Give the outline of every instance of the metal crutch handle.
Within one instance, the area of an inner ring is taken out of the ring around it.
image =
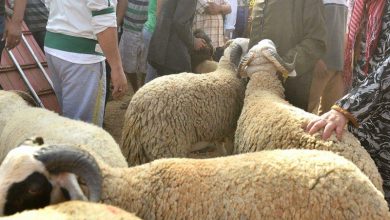
[[[44,76],[50,85],[53,90],[53,87],[54,89],[53,84],[50,78],[42,65],[39,60],[36,56],[33,50],[28,42],[25,37],[23,33],[22,34],[21,36],[22,40],[26,46],[33,58],[44,75]]]
[[[23,70],[16,59],[14,55],[11,50],[6,49],[7,52],[13,62],[18,70],[19,73],[22,79],[26,85],[28,89],[32,95],[34,99],[39,106],[43,108],[45,108],[41,100],[30,83],[25,74]]]

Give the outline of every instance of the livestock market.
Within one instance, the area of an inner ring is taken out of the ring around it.
[[[0,220],[74,220],[103,220],[244,219],[311,220],[315,219],[376,220],[390,220],[390,113],[387,99],[390,95],[390,31],[390,0],[63,0],[0,0]]]

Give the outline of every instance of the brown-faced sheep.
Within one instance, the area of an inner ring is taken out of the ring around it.
[[[215,71],[217,69],[218,63],[214,61],[212,57],[214,52],[214,48],[212,45],[210,37],[202,30],[198,29],[194,31],[194,37],[204,39],[206,43],[206,46],[197,51],[194,51],[191,55],[191,64],[193,68],[192,71],[195,73],[207,73]]]

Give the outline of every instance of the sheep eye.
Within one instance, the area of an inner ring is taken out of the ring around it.
[[[29,189],[28,192],[30,195],[36,195],[41,193],[41,190],[36,189],[32,188],[34,189]]]

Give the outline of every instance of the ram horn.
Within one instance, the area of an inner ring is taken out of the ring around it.
[[[284,72],[290,73],[294,71],[295,67],[295,62],[296,54],[292,63],[288,63],[283,60],[275,50],[269,49],[265,49],[267,50],[263,50],[263,53],[267,59],[268,59],[276,66],[279,71]]]
[[[230,55],[230,62],[233,63],[235,68],[237,68],[240,62],[242,54],[243,54],[243,50],[242,46],[237,43],[234,42],[233,41],[229,47],[231,48]]]
[[[87,152],[81,149],[74,147],[62,145],[54,145],[41,148],[34,156],[37,160],[42,162],[45,166],[49,173],[56,174],[63,172],[73,173],[80,177],[86,184],[89,190],[89,201],[96,202],[100,200],[101,195],[102,181],[102,177],[100,169],[94,158]]]

